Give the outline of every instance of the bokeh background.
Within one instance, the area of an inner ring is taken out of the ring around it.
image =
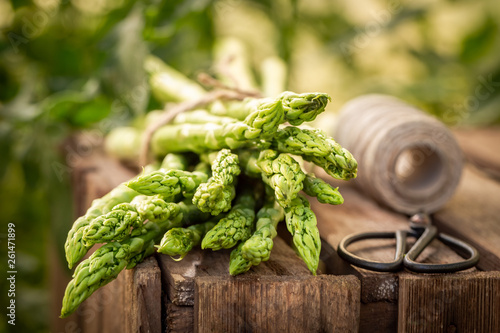
[[[71,163],[62,152],[61,145],[73,133],[80,130],[108,131],[115,127],[124,125],[161,105],[151,96],[142,64],[147,54],[154,54],[176,69],[194,79],[200,72],[215,73],[217,60],[229,39],[234,51],[244,55],[250,71],[241,74],[242,83],[247,88],[257,88],[265,76],[278,76],[285,70],[284,87],[295,92],[320,91],[329,93],[333,100],[323,121],[327,125],[330,118],[348,99],[367,93],[388,93],[399,97],[438,117],[450,126],[487,126],[500,123],[500,3],[496,0],[426,0],[416,1],[356,0],[259,0],[148,0],[135,2],[127,0],[58,0],[12,1],[0,0],[0,220],[0,254],[2,271],[1,290],[2,300],[7,299],[7,286],[5,282],[7,222],[16,224],[16,263],[18,272],[16,290],[17,319],[15,328],[7,324],[1,313],[0,331],[50,332],[51,303],[49,258],[63,258],[63,242],[74,218],[70,185]]]

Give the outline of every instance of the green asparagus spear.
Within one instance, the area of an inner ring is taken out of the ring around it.
[[[202,124],[211,123],[218,124],[233,123],[239,120],[231,117],[222,116],[218,116],[211,113],[206,110],[192,110],[194,111],[189,111],[181,113],[174,118],[173,124],[182,124],[186,123],[197,124]]]
[[[108,213],[112,208],[121,203],[127,203],[132,201],[139,193],[129,188],[123,184],[122,183],[103,197],[94,200],[84,216],[78,218],[74,223],[68,234],[65,244],[65,250],[68,267],[71,268],[87,253],[90,248],[91,247],[84,244],[82,238],[85,227],[93,220],[100,215]],[[155,163],[147,165],[144,169],[144,173],[148,173],[156,170],[159,166]]]
[[[176,216],[180,212],[180,208],[178,204],[172,203],[167,202],[161,198],[153,197],[152,199],[151,197],[136,204],[136,208],[140,216],[143,220],[147,220],[158,223],[167,220],[172,216]]]
[[[61,317],[66,317],[75,311],[80,304],[99,288],[115,279],[122,270],[133,268],[145,258],[154,252],[154,245],[168,229],[179,225],[182,215],[180,214],[170,220],[167,220],[160,223],[149,222],[144,225],[142,235],[130,238],[122,242],[114,242],[106,244],[94,252],[91,256],[80,263],[73,274],[73,279],[69,282],[64,295],[61,313]]]
[[[210,213],[203,212],[199,210],[197,206],[192,203],[190,199],[186,199],[186,200],[177,204],[178,205],[183,216],[182,220],[182,224],[185,225],[197,224],[206,221],[211,217]]]
[[[122,246],[120,243],[114,242],[105,245],[95,251],[91,256],[80,263],[77,267],[73,275],[73,279],[68,283],[63,300],[61,314],[61,318],[67,317],[76,310],[78,306],[94,292],[99,288],[114,280],[118,275],[127,265],[126,257],[123,250],[119,258],[117,255]]]
[[[66,258],[68,263],[69,268],[71,268],[87,253],[91,246],[84,245],[83,238],[84,231],[88,224],[100,215],[108,213],[113,207],[120,203],[126,203],[131,201],[138,193],[122,184],[101,198],[94,200],[84,216],[77,219],[68,233],[68,236],[65,245]]]
[[[293,237],[293,242],[299,255],[304,261],[311,272],[315,275],[319,262],[319,257],[321,248],[321,244],[319,232],[317,228],[317,223],[315,214],[310,208],[310,204],[304,196],[298,195],[287,208],[285,206],[285,215],[287,228]]]
[[[189,251],[195,246],[199,245],[202,239],[208,231],[212,229],[216,224],[216,220],[210,220],[210,221],[190,226],[186,228],[182,228],[180,227],[171,229],[166,232],[161,241],[159,246],[157,246],[157,251],[160,253],[167,254],[177,261],[182,260]]]
[[[349,151],[342,147],[336,142],[322,131],[318,129],[302,129],[294,127],[286,127],[282,129],[279,129],[271,144],[271,148],[284,153],[288,153],[302,156],[306,160],[312,162],[321,167],[331,176],[338,179],[348,180],[356,177],[357,171],[357,162]]]
[[[186,170],[189,164],[188,160],[186,156],[182,154],[178,154],[170,153],[165,156],[161,164],[161,168],[167,170],[171,169],[180,170]]]
[[[212,176],[207,183],[202,183],[197,189],[193,198],[193,203],[197,205],[200,210],[204,212],[209,212],[213,215],[218,215],[222,212],[227,212],[231,207],[231,202],[234,198],[235,194],[235,183],[236,177],[240,174],[239,161],[238,156],[231,153],[231,151],[227,149],[223,149],[218,153],[217,157],[212,164]]]
[[[208,177],[205,173],[195,171],[191,172],[180,170],[170,170],[160,169],[160,170],[152,172],[148,174],[144,174],[126,183],[127,186],[141,194],[148,195],[162,195],[167,200],[173,200],[177,195],[182,194],[185,198],[189,198],[193,196],[196,189],[201,183],[207,181]]]
[[[123,203],[114,207],[111,211],[92,220],[84,229],[82,240],[86,246],[91,246],[95,244],[113,241],[122,241],[130,236],[132,229],[141,229],[144,220],[142,219],[134,206],[128,203]]]
[[[220,104],[216,104],[216,109],[210,109],[211,112],[220,116],[227,116],[239,119],[244,119],[254,112],[259,106],[280,99],[283,110],[283,122],[287,122],[293,125],[299,125],[305,122],[313,121],[318,115],[323,112],[330,98],[327,94],[321,93],[310,93],[298,94],[291,92],[284,92],[275,99],[266,98],[260,99],[248,98],[240,102],[234,101],[226,103],[225,108],[221,108]]]
[[[334,188],[330,185],[321,179],[314,176],[314,174],[306,174],[306,177],[303,183],[304,187],[303,188],[305,193],[309,195],[317,198],[319,202],[333,205],[337,205],[341,204],[345,201],[342,196],[338,190],[338,187]]]
[[[262,172],[257,163],[260,152],[259,150],[242,149],[237,151],[238,156],[240,163],[240,168],[246,176],[254,178],[261,178],[261,174]]]
[[[170,152],[177,152],[192,151],[200,153],[209,150],[219,150],[225,148],[233,149],[250,145],[262,139],[271,139],[278,129],[279,125],[286,121],[296,124],[312,120],[323,111],[329,99],[328,95],[319,93],[297,94],[286,92],[274,99],[249,99],[240,106],[252,110],[243,121],[219,125],[215,124],[197,124],[167,125],[156,131],[152,138],[152,150],[158,157]]]
[[[261,208],[257,214],[256,230],[250,238],[241,244],[231,253],[229,270],[231,275],[237,275],[245,272],[253,266],[260,264],[260,262],[269,260],[270,254],[273,247],[273,239],[277,234],[276,228],[278,224],[284,217],[284,212],[282,207],[274,200],[270,200]]]
[[[276,199],[281,206],[286,208],[303,188],[303,180],[305,179],[305,175],[301,169],[300,165],[290,156],[286,154],[279,154],[275,151],[270,149],[261,151],[257,163],[262,171],[262,177],[265,183],[275,190]]]
[[[149,81],[152,93],[155,98],[161,102],[177,102],[190,100],[200,98],[206,94],[206,91],[199,85],[195,82],[176,70],[166,64],[158,58],[150,55],[145,59],[144,67],[149,76]]]
[[[230,248],[234,246],[240,241],[249,238],[252,232],[254,225],[256,201],[251,190],[244,190],[236,199],[236,203],[225,217],[220,220],[215,227],[208,232],[203,239],[202,244],[202,249],[209,248],[217,250]]]

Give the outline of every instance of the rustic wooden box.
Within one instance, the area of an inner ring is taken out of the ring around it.
[[[314,278],[287,244],[286,230],[280,233],[285,239],[277,238],[270,260],[238,277],[230,277],[227,271],[229,251],[210,252],[195,250],[178,263],[163,255],[152,256],[132,270],[122,272],[119,278],[91,296],[74,315],[65,320],[57,320],[55,326],[57,332],[267,332],[273,331],[316,332],[500,332],[500,168],[500,129],[473,131],[459,131],[455,133],[469,161],[456,194],[444,208],[434,215],[434,221],[440,230],[467,241],[478,248],[482,257],[477,267],[463,272],[451,274],[416,274],[406,271],[398,273],[378,273],[352,267],[340,259],[334,249],[342,238],[351,232],[382,230],[407,229],[407,218],[378,205],[348,183],[340,184],[345,204],[333,207],[313,202],[323,240],[321,274]],[[101,196],[118,183],[131,177],[133,173],[97,150],[73,171],[78,214],[83,214],[93,198]],[[394,254],[391,241],[369,242],[358,246],[355,252],[375,259],[390,260]],[[418,259],[424,262],[449,262],[460,260],[460,256],[436,240]],[[67,281],[59,281],[59,290],[63,289]]]
[[[230,251],[203,251],[194,248],[182,261],[176,262],[166,255],[157,254],[150,257],[134,269],[121,272],[117,279],[99,290],[81,305],[77,312],[65,320],[65,325],[59,324],[65,331],[92,332],[315,332],[358,332],[360,304],[360,282],[355,276],[321,274],[313,276],[302,261],[282,238],[277,236],[270,260],[237,277],[231,277],[228,272]],[[78,214],[83,214],[93,199],[102,196],[121,182],[133,177],[133,173],[106,156],[97,148],[73,173]]]

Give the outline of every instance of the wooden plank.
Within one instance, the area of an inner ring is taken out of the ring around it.
[[[462,128],[454,130],[454,134],[468,161],[480,169],[500,181],[500,127],[477,128]]]
[[[380,301],[382,302],[361,303],[360,310],[360,318],[361,318],[359,330],[360,333],[386,332],[397,332],[398,307],[397,303],[386,302]],[[376,326],[373,324],[376,323]]]
[[[477,248],[481,255],[478,268],[482,270],[500,270],[500,183],[493,180],[473,168],[467,167],[464,171],[461,181],[455,194],[445,207],[435,214],[436,224],[440,230],[460,238],[469,242]]]
[[[359,320],[359,297],[360,289],[359,282],[353,275],[340,277],[331,275],[312,276],[303,262],[281,238],[277,236],[269,261],[260,264],[246,273],[236,277],[231,277],[228,271],[230,251],[219,251],[211,252],[194,249],[179,263],[164,255],[157,255],[169,299],[166,309],[174,309],[173,313],[167,312],[167,328],[170,321],[181,327],[187,327],[188,323],[170,317],[177,315],[177,310],[190,311],[194,308],[194,330],[204,331],[209,330],[231,332],[244,330],[265,331],[276,329],[287,328],[285,321],[277,321],[275,315],[283,316],[280,311],[288,311],[287,320],[294,318],[302,323],[297,327],[311,332],[339,328],[356,331]],[[310,300],[306,305],[322,303],[322,312],[309,312],[309,307],[306,312],[303,303],[304,298]],[[226,298],[221,305],[209,293],[223,293]],[[228,318],[227,309],[233,309],[229,317],[235,317],[234,321],[221,323],[219,318]],[[211,316],[203,313],[207,311],[212,312]],[[344,298],[342,293],[346,293],[350,297]],[[233,313],[236,308],[242,313]],[[256,296],[250,300],[250,295]]]
[[[161,273],[155,258],[149,257],[135,267],[132,272],[131,295],[132,295],[130,303],[121,305],[126,307],[126,317],[131,318],[129,329],[130,332],[162,332],[162,296]]]
[[[126,294],[125,289],[126,291],[127,276],[131,272],[121,272],[117,278],[117,279],[111,282],[107,285],[101,288],[103,290],[104,294],[102,298],[103,306],[103,317],[101,331],[103,333],[124,332],[126,331],[124,318],[128,314],[126,310],[130,300],[131,295]]]
[[[174,304],[168,300],[166,300],[166,315],[165,322],[166,332],[177,333],[189,333],[193,332],[194,326],[194,307],[190,306],[179,306]]]
[[[354,332],[358,331],[359,315],[359,295],[360,289],[359,282],[354,276],[346,276],[338,277],[330,275],[310,276],[281,276],[275,277],[263,276],[258,279],[250,275],[241,275],[236,277],[216,276],[196,277],[195,282],[195,332],[316,332],[333,331]]]
[[[181,261],[176,262],[166,255],[157,255],[158,260],[162,273],[163,284],[167,286],[167,294],[172,303],[182,306],[194,306],[194,282],[196,277],[205,276],[221,276],[230,277],[228,269],[230,250],[226,251],[203,251],[199,248],[193,250]],[[277,237],[274,242],[274,247],[269,260],[251,268],[245,275],[259,277],[268,275],[275,276],[285,275],[300,276],[309,276],[311,275],[306,266],[302,261],[295,253],[281,238]]]
[[[80,318],[81,328],[83,332],[95,332],[99,331],[102,326],[102,306],[101,297],[103,292],[101,288],[96,291],[89,298],[82,303],[76,312]]]
[[[400,295],[398,332],[498,332],[500,325],[500,272],[476,272],[474,273],[463,273],[434,275],[400,274]]]

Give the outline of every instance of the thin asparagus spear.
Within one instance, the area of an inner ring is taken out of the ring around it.
[[[345,201],[342,196],[338,190],[338,187],[334,188],[330,185],[321,179],[314,176],[314,174],[306,174],[306,177],[303,183],[304,186],[303,189],[306,194],[317,198],[319,202],[333,205],[337,205],[341,204]]]
[[[279,129],[271,144],[272,148],[283,153],[288,153],[301,156],[307,161],[309,161],[321,167],[331,176],[338,179],[348,180],[357,176],[357,162],[349,151],[342,147],[322,131],[317,129],[312,130],[293,127],[286,127],[282,129]]]
[[[236,178],[240,173],[238,156],[231,153],[231,151],[227,149],[222,149],[217,155],[217,157],[212,164],[212,177],[205,183],[200,184],[195,193],[193,198],[193,202],[202,212],[209,212],[213,215],[218,215],[222,212],[227,212],[231,207],[231,202],[234,198],[235,194],[235,184]]]
[[[217,250],[230,248],[236,245],[240,241],[249,238],[254,227],[255,211],[256,202],[252,191],[248,190],[244,190],[236,199],[236,203],[225,217],[220,220],[215,227],[210,230],[204,237],[201,245],[202,249],[209,248],[213,250]]]
[[[122,242],[117,242],[107,243],[97,250],[87,259],[81,262],[77,267],[73,275],[73,279],[68,283],[63,300],[61,314],[61,318],[66,317],[75,311],[80,304],[99,288],[114,280],[123,269],[129,269],[134,267],[146,257],[154,252],[154,245],[168,229],[179,224],[183,214],[179,214],[175,218],[160,223],[148,222],[144,227],[144,232],[142,235],[130,238]]]
[[[182,260],[189,251],[195,246],[199,245],[202,239],[208,231],[212,229],[217,224],[217,219],[212,219],[210,221],[190,226],[186,228],[172,228],[165,233],[161,241],[159,246],[156,246],[159,253],[167,254],[177,261]]]
[[[283,208],[273,199],[268,201],[259,211],[257,215],[256,230],[250,238],[240,244],[237,248],[233,250],[230,256],[230,264],[229,271],[231,275],[237,275],[247,271],[253,266],[260,264],[260,262],[269,260],[270,254],[273,247],[273,239],[277,234],[276,228],[279,222],[283,220],[284,214]]]

